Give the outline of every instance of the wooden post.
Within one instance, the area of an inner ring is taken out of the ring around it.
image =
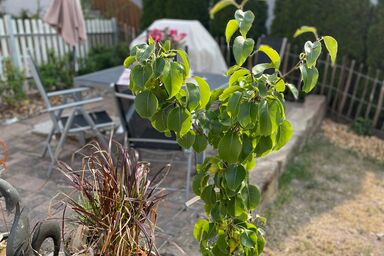
[[[354,69],[356,62],[357,61],[353,60],[350,67],[348,76],[347,81],[343,90],[343,95],[341,100],[340,103],[338,110],[338,118],[340,118],[342,114],[349,91],[353,75],[354,71]]]
[[[327,54],[325,62],[325,66],[324,70],[323,77],[322,81],[321,86],[320,94],[323,95],[325,90],[325,86],[327,81],[329,65],[330,65],[330,56],[331,55]]]
[[[330,104],[331,100],[332,92],[334,86],[335,76],[336,78],[336,73],[338,65],[336,63],[333,68],[331,76],[331,80],[328,87],[327,100],[327,105]]]
[[[359,105],[356,113],[355,120],[359,117],[363,106],[367,91],[368,91],[369,81],[370,81],[369,77],[366,77],[366,83],[365,83],[362,96],[360,100],[360,104]],[[377,69],[376,71],[376,75],[374,81],[373,79],[373,83],[377,83],[376,82],[378,79],[380,74],[380,70]]]
[[[283,74],[287,74],[286,73],[288,69],[289,60],[290,56],[290,51],[291,45],[292,44],[288,43],[286,49],[286,50],[283,57],[283,68],[282,70]]]
[[[365,118],[369,118],[369,115],[371,111],[372,106],[374,99],[374,98],[378,84],[381,82],[379,82],[379,78],[378,76],[375,80],[375,82],[373,84],[369,98],[367,109],[365,114]]]
[[[378,102],[375,115],[374,116],[373,123],[373,127],[376,127],[378,123],[380,115],[382,111],[384,99],[384,80],[382,84],[382,85]]]
[[[355,81],[354,86],[353,92],[351,97],[351,101],[349,105],[349,108],[347,113],[347,117],[350,117],[352,120],[351,114],[353,109],[354,103],[356,99],[356,94],[358,90],[362,75],[362,70],[363,72],[364,65],[361,63],[358,70],[358,75]]]
[[[339,95],[340,91],[340,89],[344,80],[344,75],[346,68],[347,59],[346,56],[344,56],[342,62],[342,64],[339,79],[336,90],[334,97],[334,99],[332,103],[332,109],[335,113],[336,111],[336,109]]]

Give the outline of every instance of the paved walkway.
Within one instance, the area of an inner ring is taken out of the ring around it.
[[[9,160],[6,171],[0,176],[16,187],[22,196],[23,204],[31,210],[30,214],[32,221],[32,226],[37,221],[42,220],[57,213],[57,207],[50,207],[54,197],[60,193],[72,190],[64,176],[58,171],[54,171],[51,177],[47,179],[47,170],[50,163],[49,158],[41,158],[45,137],[32,133],[33,125],[47,121],[49,115],[43,114],[36,117],[7,126],[0,126],[0,139],[6,142],[9,147]],[[158,245],[162,252],[172,253],[176,255],[198,255],[198,245],[192,234],[194,222],[202,213],[202,205],[199,201],[190,208],[184,211],[183,206],[185,200],[183,192],[171,192],[159,210],[158,223]],[[307,128],[310,120],[316,119],[317,114],[322,105],[322,97],[310,96],[304,105],[298,104],[290,104],[287,112],[288,119],[293,119],[296,141]],[[260,175],[253,175],[253,180],[267,191],[266,183],[273,184],[275,173],[281,171],[282,162],[281,156],[276,159],[270,158],[264,162],[260,160],[258,170],[264,166],[267,174],[260,171]],[[182,163],[175,163],[171,172],[165,182],[165,186],[175,188],[183,188],[185,183],[186,165],[186,157],[182,152],[172,155],[173,159]],[[61,160],[70,163],[72,153],[81,146],[74,140],[67,140],[66,146],[61,155]],[[107,98],[102,103],[92,106],[93,110],[106,108],[110,114],[116,116],[113,100]],[[5,225],[0,213],[0,231],[4,232],[10,226]],[[158,155],[159,160],[170,160],[171,156],[166,155]],[[152,165],[155,170],[161,167],[164,163],[157,162]],[[284,154],[284,159],[289,159],[290,150]],[[271,168],[271,165],[275,166],[277,161],[279,168]],[[5,216],[4,218],[11,220],[14,216]],[[322,119],[322,113],[318,118]],[[299,120],[307,120],[300,123]],[[290,147],[292,151],[296,147]]]

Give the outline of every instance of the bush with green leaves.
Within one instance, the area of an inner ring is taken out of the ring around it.
[[[129,45],[126,43],[121,43],[113,47],[109,47],[102,45],[91,49],[87,57],[79,60],[80,65],[78,73],[81,75],[120,65],[121,65],[121,60],[125,58],[129,53]]]
[[[364,136],[371,136],[373,132],[373,123],[371,119],[359,117],[354,122],[352,126],[352,129],[356,134]]]
[[[0,79],[0,103],[12,106],[14,106],[18,101],[26,98],[26,95],[24,91],[24,86],[26,79],[24,72],[19,69],[13,65],[11,59],[5,59],[3,64],[3,68],[4,80]]]
[[[316,27],[320,33],[327,33],[337,38],[340,44],[340,54],[347,55],[360,61],[365,61],[367,48],[366,45],[366,37],[371,17],[372,17],[370,0],[314,0],[277,0],[275,7],[275,18],[272,25],[272,35],[277,36],[283,36],[290,37],[298,27],[304,24]]]
[[[194,20],[198,20],[206,27],[208,27],[209,19],[208,9],[209,9],[209,0],[182,0],[184,1],[176,0],[143,0],[143,12],[141,18],[141,28],[144,29],[151,25],[155,20],[163,18],[184,19]]]
[[[228,22],[225,32],[228,47],[232,38],[236,34],[232,48],[236,63],[226,73],[229,77],[228,87],[211,91],[209,86],[203,78],[196,76],[190,78],[190,67],[187,54],[183,51],[171,49],[169,41],[158,45],[150,38],[148,43],[135,46],[124,62],[125,67],[131,67],[130,88],[136,96],[135,103],[136,110],[140,116],[151,121],[153,127],[169,136],[174,133],[180,146],[193,149],[197,152],[203,152],[209,144],[216,150],[217,154],[207,157],[198,168],[192,184],[193,190],[205,203],[206,218],[198,220],[194,229],[194,236],[199,242],[202,255],[222,256],[231,255],[261,255],[265,244],[263,225],[266,220],[260,216],[251,214],[260,203],[260,191],[256,186],[249,183],[249,174],[255,163],[255,159],[280,149],[288,142],[293,133],[291,125],[285,115],[284,91],[289,88],[296,97],[298,92],[295,86],[284,81],[288,73],[301,70],[304,91],[308,93],[315,87],[318,77],[316,62],[322,51],[322,43],[324,43],[334,64],[337,51],[337,41],[331,36],[320,37],[314,27],[303,27],[296,32],[295,36],[308,33],[314,34],[314,40],[305,43],[304,50],[299,57],[299,62],[286,74],[282,74],[279,70],[281,62],[279,54],[269,46],[263,44],[256,50],[254,39],[247,37],[256,16],[250,11],[242,11],[247,0],[240,4],[233,0],[221,0],[211,10],[212,16],[225,7],[234,5],[237,10],[233,19]],[[250,70],[242,66],[249,56],[258,51],[263,52],[270,58],[270,62],[256,65]],[[266,69],[273,70],[272,74],[265,73]]]
[[[57,56],[53,50],[48,50],[48,59],[47,63],[45,63],[39,66],[39,70],[41,79],[43,84],[47,90],[59,90],[69,88],[73,86],[74,68],[72,64],[72,60],[71,53],[66,53],[63,57]]]

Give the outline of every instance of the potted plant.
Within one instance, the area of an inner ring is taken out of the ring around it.
[[[76,226],[72,230],[72,234],[65,242],[65,255],[112,255],[116,256],[137,255],[158,255],[155,245],[155,236],[154,232],[157,218],[157,208],[166,195],[163,190],[159,189],[160,184],[170,169],[170,164],[164,167],[154,175],[152,179],[149,178],[150,164],[146,162],[139,162],[137,155],[131,150],[126,149],[117,142],[113,142],[109,151],[103,149],[96,143],[88,144],[79,151],[83,158],[81,171],[77,171],[64,163],[60,163],[60,169],[71,182],[73,187],[78,193],[78,197],[68,196],[68,204],[75,214],[75,218],[71,222]]]
[[[291,70],[284,74],[280,70],[281,59],[277,51],[266,45],[261,45],[256,50],[254,40],[246,36],[251,29],[255,17],[252,12],[243,10],[248,0],[244,0],[239,3],[235,0],[220,0],[211,10],[212,15],[227,6],[234,5],[237,9],[233,19],[228,22],[225,33],[228,46],[233,42],[232,49],[236,64],[228,69],[226,74],[229,78],[228,87],[211,91],[210,87],[204,79],[198,76],[190,77],[190,66],[186,52],[179,49],[172,49],[170,41],[157,43],[151,36],[147,43],[135,46],[124,62],[126,68],[132,67],[130,79],[130,89],[136,95],[135,102],[136,110],[140,116],[149,120],[156,129],[168,135],[174,133],[180,146],[193,149],[197,152],[203,152],[209,143],[218,153],[207,158],[198,168],[193,181],[193,190],[205,203],[206,217],[197,221],[193,234],[200,244],[200,250],[203,256],[258,255],[262,254],[265,243],[263,225],[265,219],[252,213],[260,203],[260,191],[256,186],[250,183],[249,174],[255,163],[255,158],[261,157],[280,149],[289,141],[293,134],[292,126],[285,116],[285,101],[283,92],[289,88],[296,97],[300,94],[295,86],[284,81],[287,75],[296,70],[300,70],[303,83],[302,90],[307,94],[317,85],[318,73],[316,66],[324,42],[334,64],[337,51],[337,41],[329,36],[320,37],[314,27],[302,27],[296,32],[295,37],[305,33],[314,34],[314,40],[306,42],[303,53],[299,55],[299,61]],[[269,57],[270,62],[256,65],[250,69],[244,67],[247,59],[257,52],[262,52]],[[274,69],[272,74],[265,73],[270,69]]]

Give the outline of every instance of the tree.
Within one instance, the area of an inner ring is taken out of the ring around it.
[[[382,35],[384,34],[384,1],[381,0],[376,8],[375,7],[372,24],[369,29],[368,33],[367,44],[367,49],[370,49],[367,52],[367,63],[371,69],[384,69],[384,49],[383,47],[384,43],[384,39]]]

